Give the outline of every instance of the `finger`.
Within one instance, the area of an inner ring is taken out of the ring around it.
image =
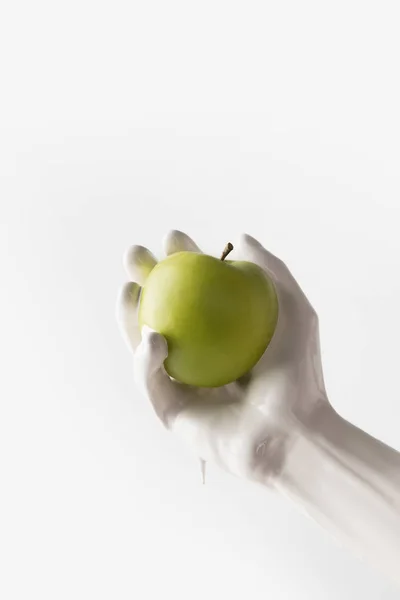
[[[143,286],[149,274],[157,263],[157,261],[153,254],[146,248],[138,245],[134,245],[127,250],[124,256],[123,262],[128,276],[131,281],[136,281]]]
[[[188,397],[188,392],[190,398],[190,388],[172,380],[165,371],[164,362],[167,357],[168,353],[167,343],[164,337],[146,326],[142,327],[142,340],[134,355],[134,364],[135,380],[140,389],[144,392],[151,402],[157,415],[166,427],[170,428],[176,416],[186,404]]]
[[[117,321],[122,335],[129,348],[134,352],[140,343],[141,335],[138,320],[138,310],[141,288],[136,282],[127,282],[121,289],[118,295],[116,313]]]
[[[276,282],[280,283],[287,287],[298,288],[298,284],[284,262],[266,249],[254,238],[247,234],[243,234],[241,237],[237,246],[237,250],[238,254],[242,260],[247,260],[253,262],[268,272]]]
[[[183,251],[195,252],[196,253],[201,253],[200,249],[197,245],[189,236],[182,232],[177,230],[171,230],[165,237],[163,242],[165,253],[168,256],[175,253]]]

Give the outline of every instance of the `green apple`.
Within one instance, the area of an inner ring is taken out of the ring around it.
[[[183,383],[203,387],[218,387],[234,381],[251,370],[265,352],[274,332],[278,315],[278,303],[274,285],[261,268],[251,262],[223,260],[233,247],[229,244],[220,259],[204,254],[184,251],[173,254],[157,264],[150,273],[143,288],[139,308],[139,322],[141,326],[146,325],[164,336],[168,344],[168,356],[165,362],[166,371],[173,378]]]

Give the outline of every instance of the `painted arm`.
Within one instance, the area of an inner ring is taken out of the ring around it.
[[[275,482],[275,487],[297,504],[300,508],[332,534],[339,541],[347,545],[357,554],[400,583],[400,454],[351,424],[340,416],[327,404],[314,414],[312,421],[304,425],[299,424],[297,435],[293,437],[290,448],[287,452],[281,473]]]
[[[249,260],[262,267],[275,284],[279,302],[278,324],[270,345],[247,379],[214,389],[200,389],[182,385],[168,377],[163,366],[168,351],[166,340],[159,334],[146,328],[140,331],[137,318],[140,289],[156,262],[155,258],[145,247],[133,246],[126,255],[125,264],[130,280],[120,292],[117,313],[121,331],[134,357],[134,374],[138,386],[150,400],[159,418],[170,431],[179,436],[203,463],[211,461],[235,475],[268,486],[281,492],[341,541],[400,583],[400,454],[343,420],[329,404],[324,385],[320,353],[318,319],[316,313],[285,264],[249,236],[243,235],[234,249],[238,260]],[[200,252],[198,246],[184,233],[173,231],[165,238],[166,255],[183,250]]]

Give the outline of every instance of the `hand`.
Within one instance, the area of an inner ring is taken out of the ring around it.
[[[125,267],[131,281],[124,286],[119,295],[117,317],[123,336],[134,356],[134,372],[136,382],[150,400],[158,416],[166,427],[184,440],[201,459],[214,462],[234,475],[270,484],[279,476],[287,453],[303,424],[312,418],[318,407],[327,402],[320,358],[318,320],[315,312],[296,281],[284,263],[264,248],[252,237],[243,235],[234,249],[233,259],[253,262],[263,269],[275,284],[279,303],[279,313],[276,331],[263,357],[246,377],[223,387],[208,389],[187,386],[170,379],[163,366],[168,352],[166,338],[146,327],[140,332],[137,316],[141,287],[157,261],[148,250],[140,246],[133,246],[125,255]],[[164,242],[166,255],[181,251],[201,252],[196,244],[186,235],[178,231],[171,231]]]

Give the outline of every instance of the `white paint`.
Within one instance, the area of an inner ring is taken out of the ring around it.
[[[203,485],[206,483],[206,468],[207,462],[202,459],[200,459],[200,464],[201,478]]]
[[[208,390],[184,386],[169,378],[163,366],[167,353],[167,344],[162,336],[146,327],[142,331],[142,340],[136,350],[137,327],[122,327],[124,337],[131,337],[129,347],[134,350],[135,377],[140,388],[144,389],[159,417],[170,430],[183,440],[194,453],[236,475],[280,490],[336,537],[400,583],[400,454],[339,417],[329,404],[324,386],[319,346],[318,318],[299,286],[285,265],[250,236],[243,235],[231,259],[254,261],[274,280],[279,300],[279,314],[277,327],[269,347],[246,381]],[[167,255],[180,250],[193,250],[193,241],[180,232],[172,232],[166,237],[165,248]],[[119,303],[121,314],[137,313],[138,296],[133,300],[123,294]]]

